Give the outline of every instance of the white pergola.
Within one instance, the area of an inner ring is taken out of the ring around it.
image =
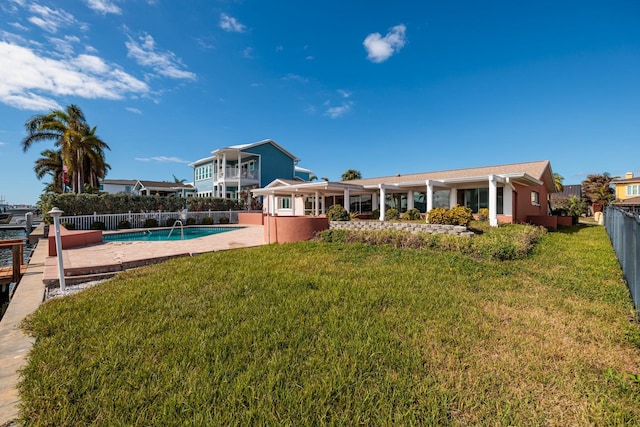
[[[363,184],[351,183],[347,181],[335,182],[312,182],[296,183],[291,181],[277,180],[262,188],[251,191],[256,196],[261,196],[266,199],[263,203],[268,214],[272,215],[276,213],[276,197],[291,197],[291,215],[303,215],[304,211],[296,212],[296,199],[313,198],[314,202],[313,215],[326,214],[325,198],[332,196],[341,196],[345,199],[344,207],[348,212],[350,208],[350,197],[356,195],[371,195],[373,209],[379,208],[381,221],[385,220],[385,201],[387,193],[402,193],[407,194],[407,209],[414,208],[414,192],[426,192],[426,212],[434,208],[434,192],[438,190],[449,190],[449,208],[458,204],[457,195],[457,189],[482,188],[489,187],[489,221],[492,226],[498,226],[498,188],[503,187],[503,199],[502,216],[513,216],[513,203],[514,183],[524,186],[541,185],[541,181],[525,173],[507,173],[443,179],[430,179],[422,181],[410,182]]]

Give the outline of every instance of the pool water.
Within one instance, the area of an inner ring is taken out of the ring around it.
[[[170,229],[152,229],[141,231],[137,231],[109,234],[103,234],[103,242],[120,242],[143,241],[177,241],[182,240],[181,229],[176,227],[169,238]],[[243,227],[198,227],[192,228],[184,228],[184,240],[188,240],[231,231],[238,229]]]

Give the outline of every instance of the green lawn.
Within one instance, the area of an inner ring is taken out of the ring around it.
[[[20,387],[25,425],[457,425],[640,425],[640,382],[640,335],[633,306],[603,227],[581,226],[543,236],[528,258],[514,261],[491,261],[440,250],[416,250],[354,244],[310,242],[213,253],[128,272],[80,294],[44,304],[26,326],[37,338]]]

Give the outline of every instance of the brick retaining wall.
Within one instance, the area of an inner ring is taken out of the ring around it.
[[[473,236],[474,233],[470,231],[464,226],[445,225],[408,222],[366,221],[330,221],[330,229],[335,229],[359,231],[372,230],[391,230],[406,231],[414,233],[421,232],[431,234],[448,234],[468,237]]]

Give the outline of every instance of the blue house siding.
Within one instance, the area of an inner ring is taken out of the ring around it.
[[[253,154],[257,154],[261,156],[261,173],[260,178],[262,186],[266,185],[274,180],[279,178],[284,179],[294,179],[294,159],[287,155],[271,144],[267,143],[249,148],[249,152]]]

